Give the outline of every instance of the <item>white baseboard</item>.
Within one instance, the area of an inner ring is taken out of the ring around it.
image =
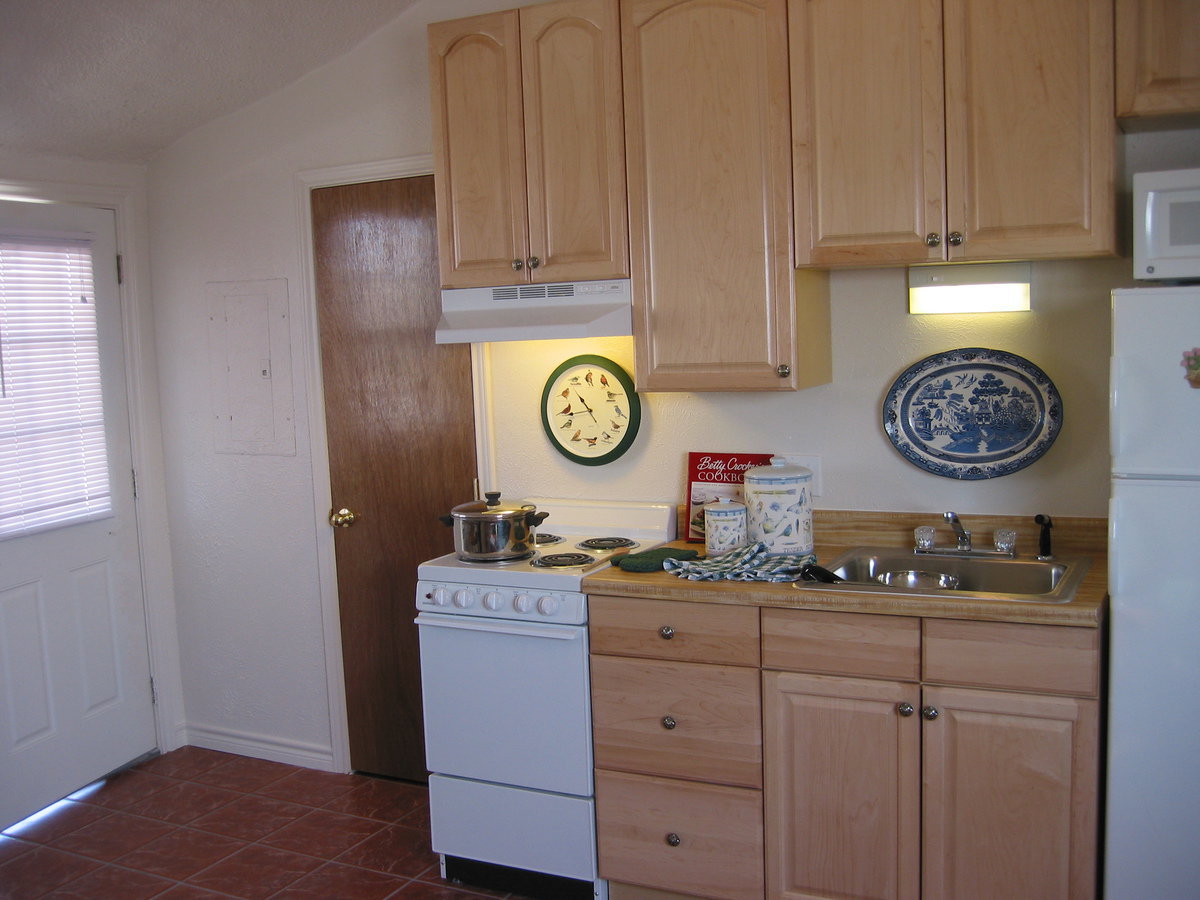
[[[191,724],[187,730],[187,743],[193,746],[325,771],[338,771],[334,764],[332,747],[328,746],[279,739],[271,736]]]

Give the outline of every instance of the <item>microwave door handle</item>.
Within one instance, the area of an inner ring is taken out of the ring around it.
[[[507,620],[446,616],[421,612],[414,621],[419,626],[432,627],[570,641],[581,639],[586,630],[583,626],[566,626],[547,623],[529,623]]]

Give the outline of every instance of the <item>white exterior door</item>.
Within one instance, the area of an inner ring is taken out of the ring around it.
[[[103,436],[107,457],[107,485],[85,489],[100,498],[99,509],[64,524],[42,524],[0,535],[0,828],[18,820],[156,747],[156,739],[135,517],[120,304],[116,276],[115,221],[111,210],[24,203],[0,203],[0,241],[22,232],[52,241],[64,237],[85,241],[91,248],[94,291],[79,290],[78,304],[94,303],[102,404]],[[0,496],[7,497],[4,482],[51,480],[73,463],[40,449],[33,418],[71,399],[29,400],[14,372],[18,356],[27,368],[43,366],[40,345],[33,352],[20,327],[19,316],[5,301],[0,308],[0,405],[25,403],[17,425],[0,434]],[[39,522],[38,502],[25,501],[31,512],[22,519]],[[0,522],[14,515],[10,499],[3,500]],[[99,445],[99,426],[91,445]],[[59,355],[61,346],[44,352]]]

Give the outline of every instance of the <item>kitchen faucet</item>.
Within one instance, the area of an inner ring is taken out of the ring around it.
[[[957,544],[956,549],[961,552],[971,552],[972,548],[971,532],[965,529],[959,519],[956,513],[951,511],[944,512],[944,520],[952,526],[955,532],[957,540]]]

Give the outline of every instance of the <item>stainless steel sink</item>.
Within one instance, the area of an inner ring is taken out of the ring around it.
[[[1069,603],[1091,563],[1087,558],[1057,558],[1049,560],[995,556],[974,556],[963,553],[920,553],[893,548],[859,547],[842,554],[825,567],[845,581],[832,584],[796,581],[797,588],[931,596],[960,599],[976,598],[1022,602]],[[955,587],[932,587],[939,581],[945,584],[957,583]],[[913,584],[918,586],[906,587],[899,584]]]

